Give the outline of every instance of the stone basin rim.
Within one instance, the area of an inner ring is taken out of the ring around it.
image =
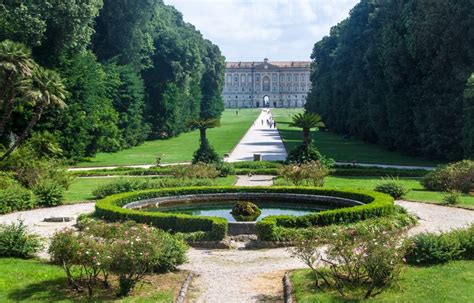
[[[158,207],[161,204],[169,202],[175,203],[179,202],[186,203],[190,203],[198,201],[221,201],[244,200],[254,200],[265,199],[275,201],[301,202],[302,204],[314,202],[323,203],[328,206],[343,207],[349,207],[366,204],[356,200],[324,195],[299,194],[289,193],[270,193],[240,192],[238,193],[208,193],[181,195],[165,196],[148,199],[144,199],[128,203],[121,207],[128,209],[140,209],[152,206]],[[228,222],[228,234],[232,235],[253,234],[257,234],[256,221],[249,222]]]
[[[332,196],[304,194],[284,193],[255,193],[249,192],[243,193],[206,193],[198,194],[178,195],[157,197],[149,199],[144,199],[128,203],[121,207],[128,209],[140,209],[151,206],[157,207],[161,204],[169,202],[184,202],[182,203],[209,201],[256,200],[266,199],[266,200],[286,202],[285,201],[296,203],[295,202],[307,203],[308,202],[323,202],[328,206],[351,207],[351,206],[364,205],[365,203],[356,200]]]

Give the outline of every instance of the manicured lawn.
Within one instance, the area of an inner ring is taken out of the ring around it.
[[[92,195],[93,191],[100,186],[113,182],[117,180],[117,178],[76,178],[68,189],[65,194],[65,199],[66,203],[74,203],[94,199]],[[229,186],[234,184],[236,180],[236,176],[229,176],[224,178],[218,178],[213,181],[214,185],[219,186]],[[135,181],[137,178],[142,179],[150,177],[121,177],[119,178],[128,179],[133,178]]]
[[[341,136],[331,132],[320,131],[318,132],[312,132],[312,137],[317,147],[321,153],[334,159],[339,162],[351,162],[355,160],[360,163],[392,164],[403,165],[436,166],[437,163],[427,160],[405,156],[398,153],[389,151],[383,147],[373,144],[366,143],[356,139],[345,139]],[[288,151],[294,149],[301,141],[302,133],[301,129],[290,127],[291,117],[295,114],[304,111],[301,109],[272,109],[272,113],[283,141]]]
[[[67,280],[64,272],[60,267],[51,265],[37,260],[25,260],[8,258],[0,259],[0,302],[71,302],[84,301],[99,302],[103,301],[124,302],[173,302],[181,285],[185,278],[185,272],[179,272],[152,276],[146,279],[145,283],[139,284],[132,294],[132,296],[118,300],[116,298],[113,290],[98,291],[91,301],[86,299],[84,294],[80,295],[67,287]]]
[[[330,176],[325,179],[324,187],[360,189],[366,189],[373,190],[377,184],[381,182],[381,178],[375,177],[340,177]],[[406,187],[412,189],[405,198],[407,200],[424,202],[441,203],[444,195],[444,193],[440,192],[426,191],[420,183],[418,178],[401,178],[399,179]],[[474,196],[462,195],[460,206],[471,208],[474,208]],[[277,179],[275,183],[278,185],[284,185],[287,183],[282,179]]]
[[[197,130],[192,132],[184,133],[177,137],[164,140],[158,140],[148,141],[141,145],[114,153],[99,153],[88,162],[82,162],[76,165],[81,167],[92,166],[132,165],[147,164],[154,164],[157,154],[162,154],[162,163],[172,163],[187,162],[191,161],[194,151],[197,150],[199,143],[199,134]],[[235,110],[226,110],[223,114],[221,120],[221,126],[207,131],[209,141],[220,155],[230,152],[241,139],[260,113],[260,109],[241,109],[237,117]]]
[[[453,261],[446,264],[428,267],[417,267],[407,266],[402,273],[399,284],[400,288],[393,286],[378,296],[366,301],[371,302],[431,302],[435,303],[448,302],[472,302],[474,291],[474,261]],[[323,290],[317,289],[314,285],[311,270],[296,270],[291,275],[291,279],[294,289],[297,302],[359,302],[352,300],[342,299],[336,291]]]

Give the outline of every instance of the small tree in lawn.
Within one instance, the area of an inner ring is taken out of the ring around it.
[[[319,130],[320,127],[325,127],[325,125],[321,118],[320,114],[310,113],[300,114],[293,116],[290,126],[295,127],[302,128],[303,132],[303,142],[288,155],[287,162],[305,163],[313,161],[321,160],[322,156],[316,148],[312,143],[311,136],[311,129]]]
[[[219,156],[212,147],[209,143],[207,139],[206,134],[207,129],[217,127],[221,125],[219,119],[209,118],[200,118],[188,122],[188,126],[192,129],[198,129],[200,134],[200,145],[198,150],[194,153],[193,160],[193,164],[200,162],[207,163],[218,163],[221,161]]]

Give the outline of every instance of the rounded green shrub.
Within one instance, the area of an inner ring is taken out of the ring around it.
[[[457,259],[463,254],[464,250],[458,237],[449,233],[439,234],[425,233],[414,236],[411,240],[412,243],[407,253],[406,258],[408,263],[413,264],[422,265],[443,263],[449,261]]]
[[[426,189],[434,191],[450,191],[454,190],[466,193],[474,189],[474,160],[463,160],[445,166],[441,166],[424,176],[421,182]]]
[[[33,195],[31,191],[19,185],[15,185],[0,191],[0,213],[7,213],[15,211],[31,209],[35,207],[37,202],[33,199]]]
[[[231,213],[233,217],[236,221],[254,221],[260,216],[261,212],[257,205],[251,202],[247,201],[238,201],[233,207]]]
[[[64,201],[64,188],[57,183],[52,181],[45,181],[34,187],[33,191],[36,197],[37,204],[41,206],[55,206],[62,205]]]
[[[9,225],[0,225],[0,257],[6,257],[27,258],[31,257],[41,249],[42,245],[40,237],[34,234],[29,233],[26,226],[22,221],[17,223],[13,223]]]
[[[390,178],[386,179],[382,179],[384,180],[375,186],[374,190],[382,193],[388,194],[394,198],[395,199],[399,199],[404,197],[410,190],[405,187],[405,185],[396,178]]]
[[[457,191],[448,191],[444,196],[442,200],[443,203],[450,205],[456,205],[460,203],[461,202],[460,199],[461,193]]]

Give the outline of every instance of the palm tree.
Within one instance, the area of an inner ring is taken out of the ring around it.
[[[13,42],[14,41],[6,40],[0,43],[0,73],[2,77],[0,88],[0,103],[3,108],[3,114],[0,123],[0,137],[4,135],[5,128],[11,117],[15,100],[17,99],[17,95],[25,89],[25,79],[31,77],[32,71],[36,64],[31,57],[31,50],[22,44]]]
[[[220,126],[220,120],[215,118],[200,118],[189,121],[187,125],[192,129],[199,129],[200,135],[200,140],[203,145],[207,140],[206,135],[206,131],[207,129],[216,127]]]
[[[25,93],[25,99],[33,103],[35,107],[34,113],[28,124],[21,134],[10,148],[0,157],[0,161],[7,157],[24,141],[33,127],[38,123],[45,108],[52,106],[61,108],[65,107],[64,99],[66,98],[66,90],[59,75],[54,71],[42,68],[38,66],[33,70],[32,81],[30,90]]]
[[[325,127],[325,125],[321,118],[320,114],[312,113],[300,113],[293,116],[292,121],[289,126],[301,128],[303,129],[303,144],[308,145],[311,141],[310,130],[315,129],[319,130],[320,127]]]

